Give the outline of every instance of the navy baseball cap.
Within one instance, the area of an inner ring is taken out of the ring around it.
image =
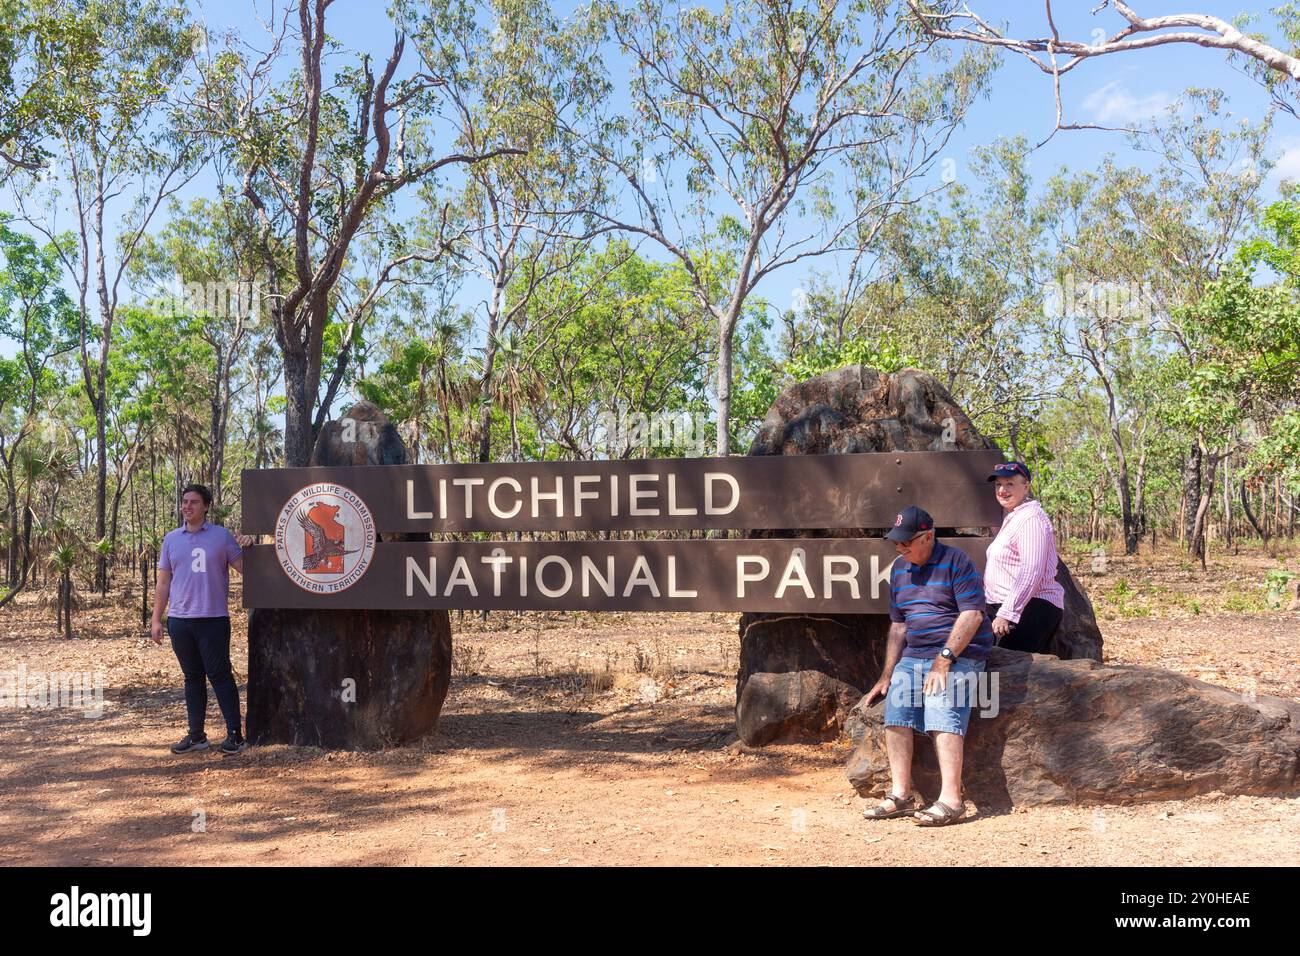
[[[906,543],[920,533],[934,528],[933,518],[924,510],[915,506],[910,506],[897,515],[892,529],[885,535],[886,539]]]
[[[986,480],[991,482],[999,478],[1008,478],[1018,475],[1023,476],[1027,481],[1031,480],[1031,475],[1029,470],[1023,463],[1015,461],[998,463]]]

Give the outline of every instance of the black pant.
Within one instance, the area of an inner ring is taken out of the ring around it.
[[[1062,619],[1062,610],[1044,599],[1032,598],[1022,611],[1019,622],[1012,623],[1009,632],[998,640],[998,646],[1010,649],[1035,653],[1046,653]],[[987,609],[990,619],[995,617],[1002,604],[989,603]]]
[[[207,692],[205,678],[210,681],[229,733],[239,736],[241,723],[239,698],[231,667],[229,652],[231,631],[229,617],[181,618],[169,616],[167,626],[172,645],[184,675],[185,696],[190,735],[203,736],[207,704]]]

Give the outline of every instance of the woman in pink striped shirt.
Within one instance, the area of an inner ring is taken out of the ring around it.
[[[1036,653],[1046,653],[1061,621],[1065,592],[1056,579],[1057,554],[1051,520],[1029,491],[1030,472],[1022,462],[1005,462],[997,465],[987,480],[994,482],[997,500],[1006,513],[997,535],[988,548],[984,580],[988,611],[998,646]]]

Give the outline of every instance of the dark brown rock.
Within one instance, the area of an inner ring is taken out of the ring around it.
[[[449,687],[452,642],[449,619],[446,611],[254,609],[249,618],[248,738],[254,744],[280,743],[350,750],[373,750],[409,742],[433,731]]]
[[[861,366],[848,366],[790,386],[776,398],[749,450],[750,455],[797,454],[836,454],[862,452],[989,449],[997,446],[979,433],[943,387],[932,376],[910,368],[891,375]]]
[[[888,626],[884,615],[802,617],[786,615],[742,614],[740,621],[741,652],[737,686],[737,730],[745,744],[834,739],[848,712],[877,678]],[[852,365],[791,386],[777,397],[748,452],[754,455],[843,454],[864,452],[974,450],[997,447],[980,433],[935,378],[911,368],[892,374]],[[1101,660],[1102,638],[1089,602],[1062,562],[1057,571],[1067,595],[1065,613],[1052,649],[1062,657]],[[882,535],[886,528],[833,530],[812,529],[790,532],[756,532],[754,536],[828,537],[864,537]],[[960,532],[989,533],[994,529],[956,529]]]
[[[996,716],[982,717],[974,710],[966,744],[963,779],[966,797],[989,808],[1067,803],[1127,803],[1190,796],[1218,790],[1226,794],[1294,793],[1300,786],[1300,704],[1278,698],[1245,696],[1164,670],[1132,666],[1105,666],[1089,660],[1066,660],[994,648],[988,670],[997,673]],[[868,708],[856,707],[845,726],[855,746],[845,770],[851,783],[863,796],[882,794],[890,781],[883,737],[883,702]],[[916,734],[913,773],[916,787],[930,799],[939,794],[939,773],[930,738]]]
[[[374,465],[405,464],[409,462],[407,451],[396,428],[391,424],[382,410],[372,402],[362,400],[348,409],[342,419],[324,423],[312,456],[312,464],[321,466]]]
[[[1050,653],[1064,660],[1085,659],[1102,662],[1102,638],[1092,605],[1086,594],[1079,586],[1064,563],[1058,558],[1056,581],[1062,585],[1064,596],[1064,606],[1060,625],[1048,649]]]
[[[249,614],[248,737],[253,744],[286,743],[341,749],[374,749],[401,744],[433,731],[449,687],[452,649],[449,615],[446,611],[258,609]],[[311,461],[315,465],[405,464],[408,458],[399,435],[380,409],[364,400],[349,409],[343,419],[325,424]]]
[[[753,746],[778,741],[814,742],[837,738],[845,718],[879,674],[883,662],[879,656],[889,626],[883,615],[838,615],[813,618],[796,615],[748,614],[742,616],[741,652],[737,682],[737,731],[742,740]]]

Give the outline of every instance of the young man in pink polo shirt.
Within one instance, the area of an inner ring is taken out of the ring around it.
[[[227,728],[227,737],[220,747],[222,754],[237,754],[247,746],[242,735],[239,698],[230,663],[229,567],[242,573],[242,543],[227,528],[206,521],[213,495],[204,485],[190,484],[182,491],[180,506],[184,524],[165,535],[160,552],[151,628],[153,642],[163,643],[163,614],[171,604],[165,626],[183,673],[189,733],[170,749],[177,754],[209,749],[209,743],[204,730],[207,704],[206,682],[210,681]],[[251,543],[251,538],[244,537],[243,544]]]

